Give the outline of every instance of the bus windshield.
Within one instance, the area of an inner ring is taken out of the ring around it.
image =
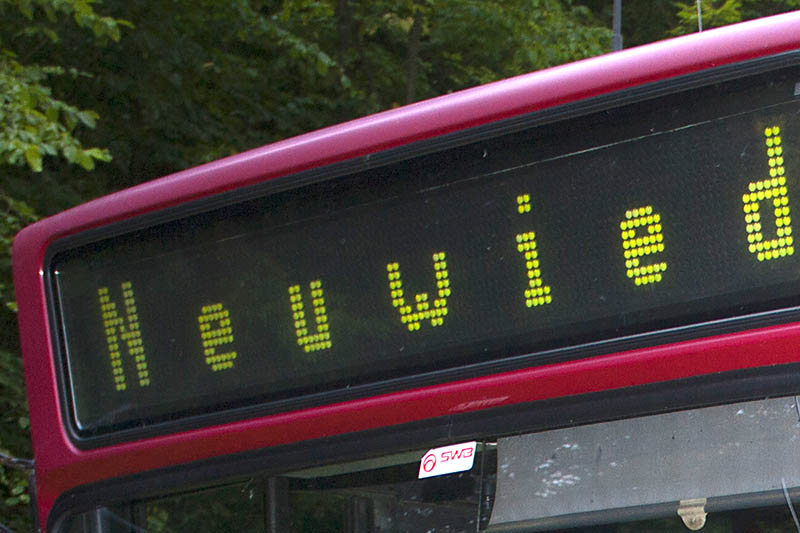
[[[800,492],[797,434],[800,424],[795,397],[710,407],[507,437],[478,443],[472,469],[420,480],[420,461],[427,453],[419,450],[273,475],[253,476],[232,483],[96,509],[71,517],[61,531],[75,533],[197,531],[329,532],[358,533],[413,531],[469,532],[473,531],[678,532],[689,529],[716,532],[764,532],[795,531],[797,522],[792,501]]]

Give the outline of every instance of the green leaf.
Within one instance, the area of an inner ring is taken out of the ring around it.
[[[38,147],[34,145],[29,147],[24,151],[25,158],[30,168],[35,172],[42,172],[42,158],[41,153]]]
[[[90,148],[83,151],[90,157],[97,160],[106,162],[110,162],[112,159],[111,153],[107,149],[94,148]]]
[[[75,155],[75,161],[83,168],[88,171],[93,170],[95,166],[93,158],[84,150],[78,150]]]

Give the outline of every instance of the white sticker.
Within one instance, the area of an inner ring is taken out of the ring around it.
[[[473,467],[477,441],[470,442],[447,446],[429,450],[423,457],[420,462],[419,479],[448,474],[470,470]]]

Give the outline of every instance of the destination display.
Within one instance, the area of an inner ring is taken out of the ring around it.
[[[786,69],[614,106],[607,104],[564,120],[533,116],[528,126],[486,131],[466,142],[455,136],[450,147],[434,151],[422,142],[417,155],[404,152],[373,165],[345,165],[337,178],[306,176],[282,178],[258,195],[250,189],[218,206],[135,229],[122,224],[97,241],[60,247],[48,267],[60,326],[63,366],[73,426],[80,436],[94,436],[193,416],[261,405],[288,406],[299,398],[325,399],[340,391],[409,378],[526,355],[526,364],[553,360],[553,350],[585,343],[789,307],[800,293],[800,253],[796,253],[793,212],[800,200],[798,69]]]

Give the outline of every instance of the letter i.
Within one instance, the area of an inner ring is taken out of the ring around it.
[[[532,231],[517,234],[515,238],[517,251],[524,255],[528,285],[524,292],[526,306],[530,308],[550,304],[552,300],[551,287],[543,283],[539,255],[537,248],[536,234]],[[530,194],[517,195],[517,213],[526,214],[531,211]]]

